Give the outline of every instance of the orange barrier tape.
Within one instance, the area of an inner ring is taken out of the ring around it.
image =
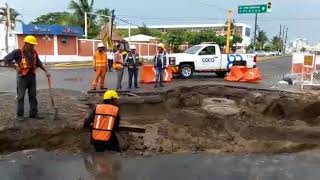
[[[141,71],[140,82],[143,83],[147,84],[148,83],[154,83],[155,81],[155,77],[156,73],[155,69],[153,65],[143,65],[141,69]],[[164,82],[171,82],[173,77],[172,72],[172,71],[171,67],[169,67],[164,71],[163,78]]]

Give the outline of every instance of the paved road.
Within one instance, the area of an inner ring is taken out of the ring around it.
[[[70,180],[74,179],[85,180],[103,179],[122,180],[176,180],[180,179],[187,180],[283,180],[315,180],[320,179],[320,155],[315,153],[303,154],[295,154],[271,156],[263,155],[217,155],[195,154],[185,154],[149,157],[123,157],[119,155],[103,155],[99,154],[89,155],[58,155],[41,151],[33,151],[35,152],[18,153],[2,159],[0,162],[0,172],[2,180],[40,180],[44,179],[49,180],[66,179]]]
[[[235,83],[226,82],[221,78],[216,77],[214,73],[210,74],[195,74],[193,79],[186,80],[178,79],[174,79],[174,83],[167,84],[165,90],[177,86],[205,85],[212,84],[225,84],[242,86],[263,87],[270,87],[276,85],[279,80],[286,74],[289,72],[290,68],[291,58],[289,57],[281,57],[281,58],[259,62],[258,65],[263,73],[264,77],[263,81],[257,84]],[[52,75],[54,88],[58,88],[81,91],[85,91],[90,89],[90,85],[94,74],[93,73],[92,69],[86,68],[81,69],[51,69],[50,71]],[[16,86],[16,77],[15,73],[12,69],[4,68],[0,68],[0,92],[15,92]],[[43,72],[40,70],[38,70],[37,74],[37,83],[38,89],[47,89],[48,87],[46,79]],[[115,88],[116,80],[116,76],[115,72],[107,72],[106,85],[109,88]],[[151,85],[141,85],[142,88],[138,91],[154,91],[153,86]],[[127,89],[128,83],[128,74],[125,70],[123,81],[123,87]]]

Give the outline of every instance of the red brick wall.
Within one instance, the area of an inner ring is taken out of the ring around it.
[[[66,36],[58,36],[58,55],[77,55],[77,49],[76,42],[77,44],[77,39],[76,37]],[[62,42],[63,38],[67,38],[66,44]]]
[[[86,41],[80,40],[78,41],[79,43],[79,56],[91,56],[93,55],[92,50],[92,42],[90,41]]]
[[[136,46],[137,50],[137,52],[141,54],[138,55],[143,56],[153,56],[156,52],[157,48],[156,45],[150,45],[149,43],[149,55],[148,52],[148,44],[136,44],[132,43]]]
[[[53,55],[54,53],[54,41],[53,36],[49,36],[50,39],[51,40],[46,43],[46,42],[43,35],[38,35],[34,36],[36,37],[38,44],[35,48],[39,55]],[[24,37],[27,35],[18,35],[18,47],[21,48],[24,46]]]

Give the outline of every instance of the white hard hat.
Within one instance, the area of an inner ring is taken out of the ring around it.
[[[105,47],[103,43],[99,43],[98,46],[98,48],[104,48]]]
[[[136,49],[136,46],[134,45],[130,45],[130,49]]]

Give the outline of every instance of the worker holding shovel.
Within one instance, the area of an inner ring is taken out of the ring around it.
[[[18,95],[17,102],[17,120],[21,121],[24,120],[24,99],[26,91],[28,90],[29,101],[30,105],[30,110],[29,117],[33,119],[44,119],[38,115],[38,104],[36,90],[36,69],[40,67],[46,74],[47,78],[49,78],[50,74],[40,60],[38,54],[34,48],[37,43],[37,39],[33,36],[26,36],[24,39],[24,47],[21,49],[17,49],[8,54],[4,59],[9,66],[15,68],[17,72],[17,97]],[[15,61],[15,63],[12,62]]]

